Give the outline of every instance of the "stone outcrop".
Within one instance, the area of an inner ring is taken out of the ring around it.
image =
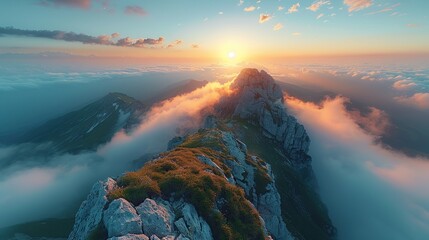
[[[142,234],[142,222],[136,211],[132,205],[125,199],[120,198],[115,200],[110,203],[108,208],[104,212],[103,221],[108,233],[108,237],[116,237],[123,236],[129,234]]]
[[[249,121],[260,126],[263,130],[263,134],[267,137],[276,141],[282,146],[285,154],[293,161],[299,164],[308,162],[312,159],[307,155],[310,143],[310,140],[303,126],[292,116],[288,115],[284,104],[282,91],[271,76],[263,70],[259,71],[256,69],[243,69],[233,82],[230,87],[234,92],[231,97],[221,102],[220,108],[227,109],[234,117],[238,117]]]
[[[75,223],[73,230],[69,237],[69,240],[82,239],[88,239],[92,232],[101,224],[107,231],[108,240],[196,240],[213,240],[211,229],[205,220],[199,216],[194,206],[181,200],[173,201],[167,201],[160,199],[153,199],[147,198],[139,206],[135,207],[129,202],[122,198],[116,199],[109,203],[107,200],[107,194],[113,189],[117,187],[116,182],[110,178],[104,182],[99,182],[95,184],[90,193],[87,200],[83,203],[76,216]],[[176,218],[175,212],[180,213]]]
[[[172,235],[174,231],[174,227],[173,222],[175,218],[175,215],[169,203],[165,201],[156,201],[148,198],[136,208],[140,216],[143,223],[143,228],[145,233],[149,235],[157,235],[158,237],[162,237]]]
[[[97,182],[92,188],[87,198],[81,205],[76,215],[75,219],[75,223],[72,231],[69,236],[68,240],[83,240],[87,239],[91,232],[95,230],[102,220],[104,208],[108,201],[106,195],[111,191],[117,187],[116,181],[110,178],[103,182],[101,181]]]

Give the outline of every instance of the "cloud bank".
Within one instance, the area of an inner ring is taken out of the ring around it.
[[[387,239],[397,240],[404,239],[423,239],[429,235],[429,179],[429,159],[413,158],[389,151],[374,143],[374,137],[361,129],[352,118],[345,107],[347,100],[341,97],[324,100],[320,105],[291,98],[286,99],[286,104],[306,127],[312,141],[310,153],[313,157],[313,167],[320,186],[321,197],[326,204],[334,224],[338,229],[339,239],[357,240],[366,239],[370,240]]]
[[[0,27],[0,37],[7,35],[17,36],[32,37],[59,40],[70,42],[79,42],[85,44],[90,44],[112,46],[130,47],[134,47],[141,48],[147,45],[159,45],[163,43],[164,39],[162,36],[157,39],[147,38],[133,39],[128,37],[120,39],[116,41],[114,39],[120,35],[118,33],[114,33],[110,35],[90,36],[90,35],[74,33],[75,32],[68,32],[56,30],[55,31],[47,30],[26,30],[18,29],[11,27]]]

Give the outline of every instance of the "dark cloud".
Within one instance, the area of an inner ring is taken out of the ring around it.
[[[158,39],[148,38],[142,38],[135,40],[128,37],[122,38],[115,42],[113,39],[119,37],[119,33],[114,33],[110,35],[91,36],[84,34],[80,34],[72,32],[43,30],[26,30],[18,29],[11,27],[0,27],[0,37],[7,35],[33,37],[50,39],[66,41],[71,42],[80,42],[84,44],[109,45],[115,46],[130,47],[137,47],[141,48],[147,45],[161,45],[164,41],[164,37],[159,37]]]
[[[84,9],[89,9],[91,5],[91,0],[43,0],[39,1],[39,4],[45,6],[62,6],[79,8]]]
[[[132,15],[138,15],[143,16],[147,15],[147,13],[144,9],[139,6],[135,6],[136,5],[132,6],[127,6],[124,11],[125,14]]]

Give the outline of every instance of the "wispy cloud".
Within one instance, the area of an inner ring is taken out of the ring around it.
[[[386,7],[380,10],[368,13],[367,15],[372,15],[381,13],[394,11],[399,5],[400,7],[400,3],[398,3],[393,5],[392,5],[388,7]]]
[[[273,28],[274,31],[277,31],[283,28],[283,25],[281,23],[277,23]]]
[[[348,7],[348,10],[349,12],[358,11],[369,7],[373,5],[373,1],[371,0],[344,0],[344,5],[345,3]]]
[[[141,38],[136,40],[126,37],[114,42],[114,38],[120,37],[118,33],[114,33],[110,35],[90,36],[90,35],[74,33],[74,32],[57,31],[43,30],[26,30],[18,29],[11,27],[0,27],[0,38],[6,35],[19,36],[32,37],[49,39],[65,41],[70,42],[79,42],[84,44],[107,45],[111,46],[134,47],[143,47],[146,45],[159,45],[163,43],[164,39],[162,36],[157,39],[147,38]]]
[[[132,15],[136,15],[143,16],[147,15],[147,13],[142,7],[135,5],[131,6],[127,6],[124,11],[125,14]]]
[[[298,8],[300,7],[300,3],[295,3],[297,4],[293,4],[288,10],[288,13],[291,13],[298,12]]]
[[[317,19],[319,19],[323,17],[325,15],[323,13],[319,14],[316,18]]]
[[[85,9],[89,9],[91,5],[91,0],[40,0],[39,3],[40,5],[45,6],[61,6],[78,8]]]
[[[318,11],[321,6],[325,5],[329,5],[330,3],[330,1],[326,1],[320,0],[321,1],[317,1],[313,3],[313,4],[308,7],[307,8],[307,9],[315,12],[316,11]]]
[[[184,42],[181,40],[175,40],[175,41],[171,43],[166,47],[168,48],[172,48],[182,44]]]
[[[255,10],[257,8],[254,6],[251,6],[244,8],[244,11],[247,12],[251,12]]]
[[[260,14],[259,19],[259,23],[263,23],[271,19],[272,17],[271,15],[267,14]]]

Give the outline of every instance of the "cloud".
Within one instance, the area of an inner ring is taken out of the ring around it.
[[[285,8],[282,6],[278,6],[277,10],[278,8],[278,11],[281,11]]]
[[[0,37],[7,35],[33,37],[65,41],[70,42],[79,42],[85,44],[106,45],[110,46],[133,47],[143,47],[146,45],[159,45],[163,43],[164,39],[162,36],[157,39],[147,38],[142,38],[134,40],[128,37],[122,38],[115,42],[113,39],[119,37],[119,33],[114,33],[110,35],[102,35],[97,37],[84,34],[79,34],[72,32],[57,31],[43,30],[24,30],[18,29],[11,27],[0,27]]]
[[[167,48],[172,48],[182,44],[184,42],[181,40],[175,40],[175,41],[171,43],[168,45],[167,44]]]
[[[35,220],[54,217],[69,217],[75,214],[75,208],[87,194],[91,186],[98,180],[116,176],[141,166],[142,162],[136,164],[135,160],[146,154],[157,153],[166,150],[168,141],[175,136],[199,129],[206,114],[210,114],[214,106],[222,96],[229,93],[229,84],[210,83],[205,86],[187,94],[176,97],[158,104],[149,111],[136,129],[128,134],[121,132],[117,133],[110,142],[95,151],[76,155],[47,156],[40,150],[47,149],[53,149],[51,145],[26,148],[19,146],[0,148],[0,163],[13,161],[13,165],[7,168],[0,168],[0,208],[2,212],[0,216],[0,227]]]
[[[271,15],[267,14],[260,14],[259,19],[259,23],[263,23],[271,19],[272,17]]]
[[[283,28],[283,25],[281,23],[277,23],[273,28],[274,31],[277,31]]]
[[[302,35],[302,33],[298,32],[293,32],[292,35],[294,36],[298,36]]]
[[[43,6],[59,6],[72,7],[84,9],[89,9],[91,5],[91,0],[43,0],[39,1],[39,4]]]
[[[136,15],[143,16],[147,15],[147,13],[142,7],[135,5],[131,6],[126,6],[125,10],[124,8],[124,13],[130,15]]]
[[[355,11],[359,11],[363,9],[367,8],[373,5],[373,1],[371,0],[344,0],[344,5],[345,3],[348,7],[348,11],[351,12]]]
[[[120,37],[120,34],[118,33],[115,33],[111,34],[112,39],[113,38],[117,38]]]
[[[369,107],[367,113],[363,113],[359,110],[355,110],[349,111],[350,116],[355,122],[357,124],[364,130],[368,133],[376,137],[379,137],[386,133],[392,125],[391,124],[387,113],[386,112],[375,107]]]
[[[251,12],[255,10],[257,8],[254,6],[251,6],[244,8],[244,11],[247,12]]]
[[[307,9],[315,12],[316,11],[318,11],[321,6],[325,5],[329,5],[330,3],[330,1],[326,1],[320,0],[321,1],[317,1],[313,3],[313,4],[308,7],[307,8]]]
[[[407,90],[416,86],[417,86],[417,84],[410,80],[409,80],[403,79],[405,80],[400,80],[395,82],[393,85],[394,88],[398,90]]]
[[[310,148],[310,153],[313,157],[312,165],[318,180],[321,197],[327,206],[330,216],[338,230],[339,239],[357,240],[366,239],[372,240],[381,239],[399,240],[404,239],[424,239],[429,233],[429,187],[428,183],[429,159],[419,158],[411,158],[404,155],[387,150],[373,142],[375,138],[360,128],[351,117],[345,106],[348,100],[341,97],[335,97],[316,104],[295,99],[287,99],[286,103],[288,107],[306,127],[312,141]]]
[[[414,95],[407,97],[409,96],[403,96],[395,97],[395,100],[402,104],[418,108],[423,110],[425,109],[429,109],[429,93],[415,93]]]
[[[368,13],[365,15],[373,15],[386,12],[394,11],[396,7],[400,6],[400,3],[396,3],[398,4],[395,4],[391,6],[384,8],[380,10]]]
[[[244,0],[239,0],[238,6],[240,6],[244,4]]]
[[[298,12],[298,8],[300,7],[300,3],[295,3],[297,4],[293,4],[288,10],[288,13],[291,13]]]
[[[197,44],[191,44],[191,48],[195,49],[199,48],[199,45]]]
[[[323,13],[319,14],[316,18],[317,19],[319,19],[323,17],[325,15]]]

